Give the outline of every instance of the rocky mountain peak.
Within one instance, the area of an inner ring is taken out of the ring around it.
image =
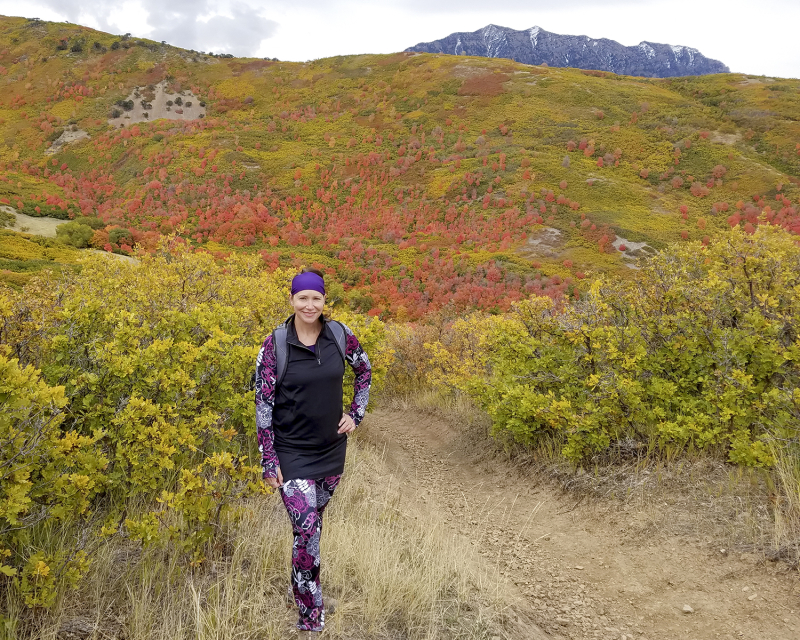
[[[584,35],[578,36],[554,34],[536,26],[521,31],[491,24],[474,32],[460,32],[432,42],[420,43],[405,50],[411,52],[424,52],[512,59],[522,63],[607,71],[619,74],[652,77],[668,77],[729,72],[729,68],[719,61],[707,58],[695,48],[642,41],[637,45],[628,47],[607,38],[594,39]]]

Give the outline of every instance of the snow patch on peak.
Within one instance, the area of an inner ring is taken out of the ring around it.
[[[538,41],[538,36],[541,30],[539,26],[535,26],[529,30],[529,34],[532,48],[536,48]]]
[[[489,25],[484,28],[482,34],[488,57],[499,57],[500,50],[506,43],[506,32],[494,25]]]
[[[685,55],[688,59],[688,64],[689,66],[693,65],[695,57],[699,52],[698,50],[690,47],[672,45],[671,47],[675,56],[676,60],[677,60],[679,56],[682,57]]]
[[[651,58],[655,57],[655,50],[650,45],[645,42],[641,42],[637,47],[644,53],[647,58]]]

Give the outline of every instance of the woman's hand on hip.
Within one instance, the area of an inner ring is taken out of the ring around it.
[[[355,430],[356,426],[354,421],[352,417],[348,414],[344,414],[339,422],[339,426],[338,433],[341,434],[349,433]]]
[[[268,477],[264,479],[267,485],[274,489],[278,489],[283,485],[283,480],[282,473],[280,467],[277,467],[276,470],[277,474],[277,478]]]

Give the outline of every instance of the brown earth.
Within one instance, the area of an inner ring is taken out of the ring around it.
[[[383,409],[371,413],[363,427],[363,437],[386,450],[386,459],[408,483],[407,504],[439,517],[455,531],[469,538],[487,562],[496,564],[505,578],[515,585],[520,599],[511,605],[521,620],[533,621],[506,632],[505,638],[554,638],[636,640],[698,640],[756,638],[795,640],[800,637],[800,583],[797,572],[781,562],[771,563],[759,555],[720,548],[718,540],[703,535],[702,510],[686,519],[667,503],[632,506],[631,501],[581,499],[491,453],[485,438],[420,412]],[[670,527],[668,522],[681,519],[698,523],[688,527]]]

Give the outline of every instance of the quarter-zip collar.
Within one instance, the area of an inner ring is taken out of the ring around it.
[[[322,326],[319,334],[316,340],[313,352],[307,345],[302,344],[299,339],[296,331],[295,322],[295,314],[292,314],[286,321],[288,331],[287,336],[287,343],[313,353],[317,361],[318,365],[322,365],[321,358],[320,338],[325,334],[326,326],[326,319],[321,314],[320,319]]]

